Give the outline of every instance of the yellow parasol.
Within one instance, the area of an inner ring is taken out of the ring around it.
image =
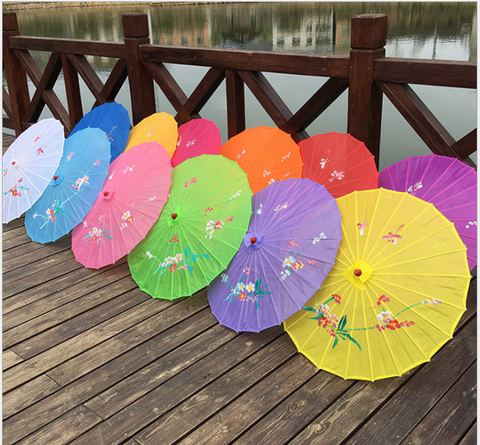
[[[376,380],[400,375],[431,358],[436,351],[452,337],[455,327],[466,308],[466,299],[470,278],[465,247],[454,227],[433,205],[405,193],[379,189],[352,193],[336,200],[342,219],[342,236],[335,264],[321,287],[299,312],[295,313],[284,322],[284,327],[300,351],[318,367],[348,379]]]
[[[165,112],[159,112],[151,115],[145,118],[131,129],[125,150],[126,151],[135,146],[148,142],[156,142],[161,146],[165,148],[171,158],[176,148],[178,133],[178,126],[173,116]]]

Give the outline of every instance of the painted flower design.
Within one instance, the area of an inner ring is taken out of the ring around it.
[[[382,237],[383,240],[387,240],[387,242],[391,243],[394,245],[396,245],[398,241],[398,240],[402,239],[402,236],[398,233],[403,229],[404,225],[401,225],[394,233],[390,232],[386,235]]]
[[[418,182],[417,181],[414,185],[410,185],[407,189],[407,193],[408,193],[414,196],[417,190],[422,188],[423,186],[421,181]]]
[[[126,221],[128,223],[132,222],[134,219],[129,210],[122,215],[122,219]]]
[[[83,184],[89,185],[89,181],[88,183],[89,176],[87,175],[77,179],[75,184],[72,184],[72,187],[76,189],[74,190],[80,190],[80,189]]]
[[[344,172],[339,172],[336,170],[335,170],[331,173],[331,177],[329,178],[329,182],[333,182],[335,180],[340,180],[344,178]]]
[[[315,244],[319,242],[323,239],[326,239],[327,237],[324,232],[323,232],[319,234],[319,236],[314,238],[313,243],[314,244]]]
[[[390,311],[382,311],[381,313],[377,315],[377,318],[381,323],[386,324],[387,324],[394,319],[393,318]]]

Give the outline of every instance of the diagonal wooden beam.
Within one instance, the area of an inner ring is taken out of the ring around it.
[[[109,76],[101,92],[102,97],[108,102],[115,100],[118,93],[125,82],[127,78],[127,72],[126,61],[123,59],[119,59],[116,63]],[[95,103],[93,108],[102,104],[100,100],[97,100]]]
[[[237,71],[239,75],[277,126],[281,129],[288,132],[286,129],[288,121],[293,117],[292,113],[266,78],[261,72],[244,71],[241,70]],[[296,141],[308,137],[308,134],[304,131],[300,131],[292,136]]]
[[[13,113],[12,111],[10,98],[7,90],[3,86],[3,110],[5,110],[7,116],[11,119],[13,119]]]
[[[42,94],[46,91],[52,90],[57,80],[61,70],[61,64],[60,55],[57,53],[52,53],[38,84],[36,90],[28,107],[26,112],[25,119],[28,122],[36,122],[38,119],[45,105],[45,101]]]
[[[334,102],[348,87],[348,79],[330,78],[315,94],[289,119],[284,128],[284,130],[291,134],[304,130],[307,127]]]
[[[104,98],[101,93],[104,86],[102,82],[98,76],[95,71],[88,62],[84,56],[80,55],[74,55],[68,54],[67,57],[84,81],[86,85],[92,93],[96,99],[102,103],[102,104],[106,102]]]
[[[163,92],[168,100],[178,113],[182,120],[186,121],[190,120],[190,114],[185,110],[184,105],[188,98],[163,63],[156,63],[144,62],[143,65]]]
[[[197,86],[184,105],[184,107],[188,113],[193,116],[198,114],[206,103],[211,97],[225,79],[226,77],[225,70],[220,68],[210,68]]]
[[[64,127],[68,130],[70,126],[68,113],[55,93],[52,89],[42,91],[42,98],[48,106],[54,117],[60,121]],[[15,52],[22,65],[37,89],[42,79],[42,72],[29,52],[22,50],[15,50]]]
[[[433,153],[450,157],[461,158],[452,147],[456,141],[422,101],[408,84],[401,84],[382,82],[377,82],[378,85],[397,109],[430,149]]]
[[[474,129],[469,133],[454,144],[452,148],[458,155],[462,159],[467,157],[474,153],[477,149],[477,129]]]

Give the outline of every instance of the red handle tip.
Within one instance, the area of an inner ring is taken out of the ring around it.
[[[358,277],[360,277],[362,275],[362,271],[359,269],[355,269],[354,271],[354,275]]]
[[[255,244],[257,240],[257,238],[255,237],[251,237],[250,240],[252,244]]]
[[[176,219],[178,215],[176,213],[172,213],[171,216],[172,219]]]
[[[109,192],[108,191],[104,191],[103,194],[105,197],[109,195]]]
[[[54,175],[53,178],[55,181],[59,178],[58,177],[57,175]]]

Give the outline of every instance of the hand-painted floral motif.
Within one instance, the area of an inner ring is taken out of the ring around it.
[[[242,190],[239,190],[239,191],[230,197],[228,201],[232,201],[231,200],[236,198],[240,196],[242,192]]]
[[[87,175],[77,179],[75,184],[72,184],[72,187],[76,189],[74,190],[80,190],[80,189],[83,184],[89,185],[89,181],[88,183],[89,176]]]
[[[207,207],[207,209],[205,211],[204,216],[206,216],[208,212],[213,211],[213,208]]]
[[[257,279],[255,282],[251,281],[243,281],[246,277],[246,275],[250,275],[252,269],[248,268],[244,269],[244,272],[241,277],[237,284],[233,287],[228,281],[228,276],[222,276],[222,281],[227,283],[230,286],[231,292],[225,300],[231,302],[237,299],[242,302],[251,302],[255,304],[255,308],[258,309],[259,308],[259,304],[258,300],[265,297],[265,295],[269,295],[272,293],[264,291],[262,286],[261,279]],[[246,269],[249,269],[247,274]]]
[[[357,228],[358,226],[360,236],[363,236],[364,234],[365,228],[370,224],[366,221],[362,223],[357,223]]]
[[[99,160],[96,161],[92,164],[95,166],[99,165],[101,161]]]
[[[19,197],[23,195],[22,194],[19,190],[21,190],[25,193],[29,194],[33,194],[33,193],[30,188],[24,187],[26,186],[19,185],[17,184],[22,182],[23,178],[20,178],[18,181],[13,184],[12,188],[11,188],[2,194],[6,195],[11,192],[12,196],[17,196]]]
[[[288,207],[288,202],[286,202],[282,204],[277,206],[274,210],[274,212],[276,212],[280,210],[285,209]]]
[[[331,174],[331,178],[329,178],[329,182],[333,182],[335,179],[340,180],[344,178],[344,172],[339,172],[336,170],[334,170]]]
[[[421,180],[420,182],[416,182],[413,186],[411,185],[408,187],[407,192],[408,193],[414,196],[417,190],[422,188],[423,186]]]
[[[314,312],[316,316],[309,319],[317,320],[318,327],[322,327],[327,330],[331,337],[335,338],[332,348],[333,349],[338,345],[338,338],[351,341],[362,351],[361,345],[352,337],[353,332],[357,331],[374,330],[381,332],[394,331],[401,328],[414,326],[415,322],[406,320],[400,322],[398,318],[402,313],[410,310],[415,307],[425,305],[437,306],[442,303],[441,300],[433,299],[427,299],[407,307],[394,315],[388,309],[384,308],[377,315],[378,323],[373,326],[361,328],[347,328],[347,316],[345,315],[339,320],[332,310],[327,304],[333,301],[339,306],[341,303],[341,296],[337,294],[333,294],[325,302],[319,305],[315,302],[315,307],[304,306],[303,309],[310,312]],[[383,302],[388,302],[391,300],[383,294],[378,298],[377,305],[379,305]]]
[[[472,221],[470,222],[466,225],[467,230],[470,227],[477,226],[477,221]]]
[[[93,227],[91,231],[83,238],[86,242],[91,241],[97,243],[101,247],[101,243],[104,238],[112,239],[112,236],[108,234],[112,230],[106,231],[105,225],[102,229],[96,228],[98,227]]]
[[[263,176],[264,178],[270,175],[272,173],[266,170],[263,171]]]
[[[311,244],[315,244],[319,242],[323,239],[326,239],[327,237],[322,231],[317,238],[316,236]]]
[[[291,254],[289,257],[285,258],[285,259],[282,266],[286,268],[283,272],[282,270],[280,277],[280,281],[284,281],[288,276],[295,272],[304,268],[305,266],[303,262],[299,260],[296,260]]]
[[[41,229],[49,222],[54,223],[55,221],[56,215],[61,214],[65,214],[64,209],[63,211],[62,204],[57,200],[55,200],[52,205],[50,209],[49,207],[45,212],[46,216],[35,213],[35,214],[31,216],[35,219],[36,217],[40,217],[46,221],[40,226],[40,230]]]
[[[127,174],[128,172],[132,172],[135,166],[136,165],[131,165],[133,166],[128,166],[123,170],[123,174]]]
[[[178,235],[175,234],[173,238],[169,240],[170,245],[171,244],[174,244],[179,242]]]
[[[291,153],[289,152],[284,156],[282,157],[281,162],[283,162],[290,157]]]
[[[76,152],[70,152],[70,153],[67,157],[67,162],[70,161],[75,153]]]
[[[106,133],[107,138],[112,142],[114,141],[114,139],[111,135],[111,133],[118,127],[116,126],[115,125],[109,133]]]
[[[39,141],[37,140],[41,140],[40,139],[43,135],[44,134],[41,135],[36,137],[33,142],[35,143]]]
[[[244,148],[241,153],[237,154],[237,159],[240,159],[242,155],[246,153],[246,151]]]
[[[396,245],[399,239],[402,239],[402,236],[398,234],[400,233],[404,226],[405,225],[401,225],[396,231],[395,233],[389,232],[389,234],[385,236],[383,236],[382,240],[386,240],[394,245]]]
[[[215,230],[221,230],[223,227],[225,223],[221,220],[217,221],[211,220],[207,223],[206,228],[207,234],[204,236],[207,238],[212,239]],[[230,221],[234,218],[232,217],[227,220],[228,223]]]
[[[294,241],[296,240],[291,240],[287,245],[286,248],[289,249],[293,247],[299,246],[297,245],[299,244]]]
[[[191,274],[193,271],[192,264],[196,262],[198,258],[203,258],[210,259],[210,256],[208,254],[204,254],[198,255],[193,253],[190,247],[186,247],[183,253],[178,253],[173,256],[167,256],[165,259],[161,260],[150,252],[148,250],[146,254],[148,258],[157,260],[159,264],[158,268],[152,273],[155,274],[158,272],[160,276],[161,275],[168,270],[171,274],[179,270],[188,270]],[[172,244],[170,242],[170,247]]]
[[[37,149],[37,156],[44,153],[43,147],[42,149],[41,147]]]
[[[133,222],[134,218],[131,214],[131,213],[129,210],[122,215],[122,219],[128,223],[129,223]]]
[[[262,213],[263,205],[261,202],[260,205],[258,209],[257,208],[256,213],[260,215]]]
[[[194,177],[188,181],[184,183],[184,188],[187,188],[188,186],[197,182],[196,179],[196,177]]]
[[[322,158],[320,161],[321,170],[322,169],[324,169],[325,165],[328,163],[329,159],[330,158]]]

